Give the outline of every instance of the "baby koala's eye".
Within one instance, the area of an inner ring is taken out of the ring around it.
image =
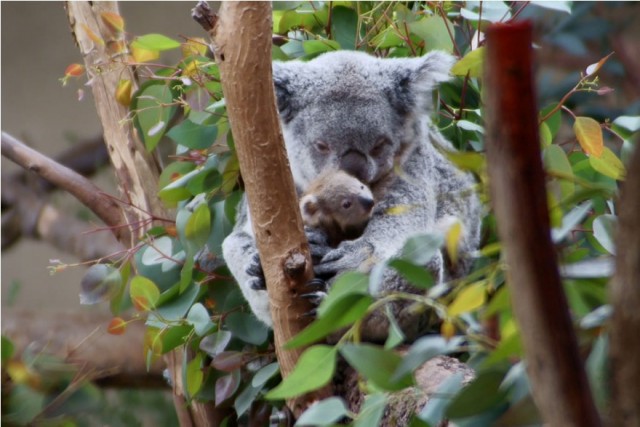
[[[315,146],[318,151],[323,154],[327,154],[330,152],[330,148],[328,144],[325,142],[321,140],[319,140],[315,142]]]
[[[342,201],[342,208],[344,209],[348,209],[352,206],[352,202],[350,200],[346,199]]]
[[[375,146],[370,150],[369,154],[374,157],[376,157],[380,156],[383,152],[386,146],[390,143],[389,139],[385,137],[380,137],[377,142]]]

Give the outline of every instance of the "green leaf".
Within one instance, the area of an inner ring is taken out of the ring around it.
[[[199,150],[209,148],[215,141],[217,134],[217,126],[210,126],[197,124],[192,121],[187,119],[171,129],[167,134],[167,136],[177,143],[188,148]]]
[[[470,77],[481,77],[483,72],[483,64],[485,47],[480,47],[469,52],[452,67],[451,72],[452,74],[463,77],[469,74]]]
[[[608,357],[609,344],[606,334],[602,334],[596,338],[586,362],[586,369],[592,392],[594,396],[599,409],[606,409],[605,405],[609,400],[609,388],[610,380],[609,375],[610,361]]]
[[[187,340],[192,333],[193,328],[189,325],[178,325],[165,330],[159,335],[162,345],[162,353],[165,354],[170,351],[174,349],[187,343]]]
[[[395,348],[399,345],[405,340],[405,336],[397,322],[393,313],[391,309],[390,305],[385,305],[385,313],[389,321],[389,329],[387,338],[384,347],[386,350]]]
[[[263,323],[257,320],[253,315],[240,312],[230,313],[226,318],[225,323],[228,329],[232,332],[235,337],[252,344],[257,345],[264,343],[268,336],[268,330]]]
[[[575,207],[566,215],[562,218],[562,225],[558,228],[552,229],[552,239],[555,244],[563,240],[571,231],[575,227],[582,222],[582,221],[592,208],[593,204],[590,200]]]
[[[133,97],[130,110],[134,112],[133,122],[148,151],[152,151],[157,145],[161,139],[168,125],[176,110],[176,106],[173,100],[175,95],[171,87],[163,82],[154,81],[150,81],[141,85],[139,89]]]
[[[434,279],[431,273],[427,271],[424,267],[416,265],[408,261],[400,259],[394,259],[389,262],[389,265],[397,271],[413,285],[421,289],[428,289],[432,287],[434,283]]]
[[[263,367],[258,371],[256,373],[251,381],[251,385],[258,388],[262,387],[267,381],[276,375],[279,371],[279,365],[276,361]]]
[[[261,387],[253,387],[250,383],[237,397],[234,402],[234,406],[236,413],[239,418],[248,410],[256,399],[261,390]]]
[[[438,253],[444,242],[444,238],[442,235],[432,234],[421,234],[410,237],[405,243],[402,249],[400,258],[416,265],[425,265]]]
[[[0,347],[1,355],[1,361],[3,365],[13,356],[15,349],[13,342],[2,334]]]
[[[167,50],[175,49],[180,47],[181,45],[179,42],[172,39],[161,34],[148,34],[136,38],[131,45],[145,49],[162,51]]]
[[[573,128],[579,143],[586,154],[590,155],[590,156],[599,158],[603,155],[604,145],[602,133],[602,130],[599,123],[593,119],[588,117],[583,117],[577,116],[575,120]]]
[[[454,300],[448,307],[447,311],[449,316],[455,317],[463,313],[466,313],[474,311],[481,307],[485,304],[487,295],[486,288],[486,281],[482,280],[465,287],[465,288],[460,291]]]
[[[186,319],[189,324],[193,325],[195,331],[199,336],[203,336],[207,334],[214,325],[211,319],[210,315],[205,307],[201,303],[197,303],[192,306],[187,315]]]
[[[333,332],[349,325],[362,318],[366,313],[369,307],[374,302],[373,298],[367,295],[349,295],[341,299],[326,310],[324,314],[286,344],[284,348],[295,348],[314,343],[320,339],[325,337]]]
[[[150,280],[145,277],[137,275],[131,280],[130,289],[130,296],[133,303],[137,310],[142,311],[148,311],[154,309],[160,297],[160,292],[157,286]]]
[[[368,283],[369,279],[366,274],[353,271],[340,274],[332,285],[327,295],[322,301],[318,309],[318,317],[323,317],[326,315],[327,311],[331,309],[333,305],[342,299],[350,295],[368,295]]]
[[[120,291],[123,286],[123,283],[120,271],[112,266],[104,264],[95,264],[86,271],[81,281],[80,303],[86,305],[90,305],[109,300],[116,296]]]
[[[203,203],[197,206],[197,207],[189,218],[185,227],[185,236],[188,242],[195,248],[200,248],[207,242],[211,229],[211,213],[207,204]]]
[[[617,224],[617,218],[615,215],[605,214],[594,219],[593,224],[593,228],[594,236],[601,245],[611,254],[615,255],[616,249],[615,251],[614,229]]]
[[[378,426],[384,413],[388,398],[386,394],[378,393],[374,394],[366,395],[364,403],[357,417],[354,421],[353,427],[363,427]]]
[[[190,361],[188,363],[186,369],[186,390],[189,397],[192,398],[200,391],[203,382],[204,374],[202,370],[202,366],[203,354],[198,352],[195,357]]]
[[[309,348],[303,352],[294,369],[283,381],[283,382],[266,394],[265,399],[275,400],[291,398],[319,388],[325,385],[332,379],[335,369],[336,364],[337,348],[324,345],[318,345]]]
[[[553,140],[553,137],[549,128],[548,123],[544,122],[540,124],[539,129],[541,145],[544,147],[546,147],[550,146]]]
[[[403,39],[391,25],[379,33],[370,41],[370,45],[378,49],[384,49],[392,47],[402,46],[404,43]]]
[[[348,411],[346,405],[342,399],[338,397],[330,397],[314,404],[307,409],[299,418],[296,422],[294,426],[329,426],[333,425],[339,421],[344,417],[348,415]]]
[[[340,50],[340,45],[336,41],[330,40],[309,40],[303,41],[303,46],[304,52],[308,55],[314,55],[326,52]]]
[[[447,19],[440,16],[430,16],[408,24],[410,31],[420,37],[425,43],[425,48],[427,51],[436,50],[443,50],[450,53],[453,51],[453,42],[450,35],[455,35],[455,30],[452,23]]]
[[[334,6],[332,9],[332,15],[331,28],[333,37],[339,44],[341,49],[348,50],[355,50],[356,46],[358,15],[354,9],[343,6]]]
[[[376,386],[384,390],[391,391],[397,391],[410,386],[414,383],[412,374],[410,373],[394,381],[391,379],[393,374],[401,363],[402,359],[398,354],[391,350],[386,350],[374,345],[368,344],[362,344],[358,345],[350,344],[345,344],[340,350],[341,353],[349,363],[353,367]]]
[[[504,372],[501,370],[487,370],[489,371],[480,372],[474,381],[466,387],[462,389],[449,405],[446,411],[446,415],[452,419],[457,419],[472,416],[489,410],[493,407],[503,403],[505,398],[508,394],[506,390],[501,390],[500,385],[504,378]]]
[[[200,350],[204,351],[212,358],[224,351],[232,338],[232,334],[228,331],[222,330],[209,335],[204,337],[201,341],[199,346]]]
[[[589,158],[589,162],[593,169],[606,176],[618,180],[623,180],[626,173],[624,166],[620,160],[608,147],[604,147],[600,157],[590,156]]]
[[[560,187],[563,198],[567,198],[573,194],[575,190],[575,185],[571,178],[574,177],[572,168],[566,155],[566,154],[562,148],[556,145],[550,145],[543,150],[543,159],[547,170],[553,172],[557,172],[568,178],[556,178],[559,182]]]
[[[543,123],[547,125],[549,130],[551,133],[551,139],[555,138],[560,128],[561,124],[561,110],[559,109],[543,122]],[[539,116],[541,118],[545,117],[548,113],[556,108],[557,103],[553,103],[546,106],[540,111]]]

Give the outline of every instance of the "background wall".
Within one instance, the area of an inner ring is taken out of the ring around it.
[[[82,59],[72,39],[62,2],[3,2],[1,4],[1,128],[44,153],[51,156],[73,145],[74,141],[90,139],[100,134],[101,130],[90,88],[85,88],[85,98],[80,102],[77,98],[78,83],[72,82],[64,88],[59,80],[68,65],[75,62],[82,63]],[[79,307],[78,292],[84,267],[72,268],[51,276],[48,271],[49,259],[58,258],[66,262],[75,262],[73,256],[59,252],[47,244],[23,238],[19,243],[2,253],[2,305],[25,306],[58,309]],[[179,35],[205,37],[204,31],[189,17],[194,2],[121,2],[120,11],[126,22],[126,31],[138,35],[156,32],[179,39]],[[56,195],[52,200],[67,212],[86,215],[86,210],[68,196]],[[103,188],[112,187],[110,172],[106,171],[96,179]],[[2,176],[19,168],[3,158],[2,163]]]

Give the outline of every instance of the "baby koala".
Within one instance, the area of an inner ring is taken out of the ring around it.
[[[336,247],[342,240],[351,240],[361,236],[370,218],[374,203],[374,199],[369,187],[354,177],[340,170],[329,170],[321,175],[311,183],[300,199],[300,208],[304,225],[325,231],[330,247]]]

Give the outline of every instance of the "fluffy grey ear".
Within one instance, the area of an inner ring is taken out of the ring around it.
[[[300,201],[300,206],[303,219],[309,219],[315,215],[318,212],[319,208],[317,197],[311,194],[307,194]]]
[[[422,57],[400,60],[394,63],[393,75],[392,79],[394,84],[389,98],[397,111],[402,114],[407,114],[416,108],[423,109],[430,101],[432,91],[441,83],[447,81],[451,78],[449,72],[455,61],[454,56],[442,51],[433,51]]]
[[[300,73],[296,69],[296,64],[293,62],[284,63],[280,62],[273,62],[273,78],[278,110],[283,121],[288,122],[292,119],[299,108],[296,101],[296,86],[295,82]]]

